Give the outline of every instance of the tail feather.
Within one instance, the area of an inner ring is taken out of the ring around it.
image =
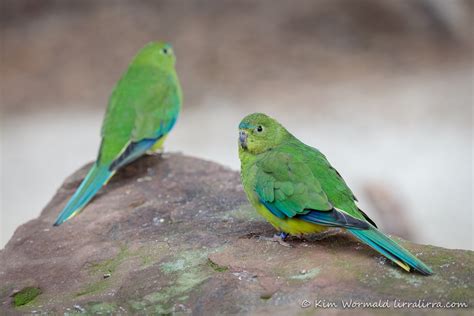
[[[83,181],[74,194],[70,199],[67,204],[59,215],[54,224],[54,226],[58,226],[64,222],[71,218],[81,211],[86,205],[95,195],[101,188],[110,178],[113,174],[113,172],[109,170],[108,166],[101,166],[96,163],[92,167]]]
[[[420,260],[394,241],[372,226],[370,229],[366,230],[349,229],[347,230],[360,240],[373,248],[382,254],[407,271],[411,268],[425,275],[429,275],[433,274],[432,270]]]

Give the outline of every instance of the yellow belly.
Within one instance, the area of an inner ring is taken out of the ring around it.
[[[282,219],[274,215],[262,204],[258,202],[258,205],[254,205],[258,213],[261,215],[271,224],[279,231],[283,231],[292,235],[298,236],[306,234],[319,233],[324,231],[328,229],[328,227],[323,226],[315,224],[298,219],[289,218],[285,219]]]
[[[155,143],[150,149],[151,152],[154,152],[162,149],[163,147],[164,142],[167,136],[168,135],[164,135],[156,142]]]

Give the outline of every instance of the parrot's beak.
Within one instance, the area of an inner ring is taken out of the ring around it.
[[[239,130],[239,142],[240,146],[244,149],[247,149],[247,138],[248,136],[246,132],[241,130],[240,132]]]

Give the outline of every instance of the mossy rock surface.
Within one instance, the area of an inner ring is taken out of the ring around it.
[[[452,312],[470,314],[474,296],[474,256],[472,251],[446,249],[415,244],[399,239],[402,244],[434,269],[435,275],[428,277],[404,272],[344,232],[339,232],[321,240],[290,238],[291,248],[257,238],[274,234],[271,226],[254,214],[243,193],[238,173],[211,162],[175,154],[163,156],[153,156],[140,159],[117,174],[84,211],[78,216],[58,227],[50,226],[87,171],[88,165],[68,178],[38,218],[20,226],[4,249],[0,251],[0,314],[50,313],[127,314],[191,314],[201,315],[242,313],[275,315],[312,314],[316,312],[314,305],[336,304],[338,308],[330,307],[323,310],[338,313],[342,311],[342,302],[404,302],[459,302],[468,304],[468,308],[436,309],[436,313]],[[349,309],[360,314],[379,312],[394,314],[400,313],[432,314],[431,308],[392,308]],[[301,307],[305,299],[312,307]]]
[[[39,288],[35,287],[26,287],[21,290],[13,295],[13,303],[16,307],[25,305],[29,303],[34,300],[37,296],[41,294],[41,290]]]

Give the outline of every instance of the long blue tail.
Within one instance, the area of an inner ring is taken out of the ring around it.
[[[114,172],[109,170],[109,166],[98,166],[96,162],[92,167],[83,181],[72,197],[70,199],[65,207],[59,215],[54,224],[55,227],[61,224],[74,216],[82,210],[86,205],[109,179],[113,174]]]
[[[347,230],[360,240],[373,248],[388,258],[407,271],[411,268],[419,272],[424,275],[429,275],[433,274],[432,270],[425,264],[405,249],[392,240],[374,227],[369,228],[371,229],[365,230],[349,229]]]

